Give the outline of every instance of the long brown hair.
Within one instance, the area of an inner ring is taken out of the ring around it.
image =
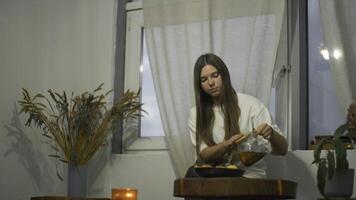
[[[207,65],[211,65],[215,67],[220,74],[222,81],[222,91],[220,99],[221,104],[220,105],[222,110],[224,114],[224,118],[225,140],[229,139],[233,135],[241,133],[238,125],[240,114],[240,109],[238,105],[238,100],[237,95],[231,84],[230,75],[226,65],[219,57],[211,53],[207,53],[200,56],[197,60],[195,64],[194,71],[194,88],[195,92],[196,112],[196,151],[199,156],[201,142],[204,141],[208,146],[215,145],[213,138],[212,130],[215,118],[213,110],[214,103],[212,97],[207,94],[202,90],[200,77],[202,68]]]

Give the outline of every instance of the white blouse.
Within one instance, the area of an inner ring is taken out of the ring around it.
[[[252,96],[240,93],[237,94],[238,102],[241,112],[239,120],[239,128],[242,133],[247,133],[252,131],[253,127],[256,128],[262,123],[266,123],[273,128],[274,131],[284,136],[276,124],[272,120],[269,110],[265,107],[263,103],[256,98]],[[225,132],[224,127],[224,115],[222,111],[220,106],[213,107],[215,118],[212,132],[215,143],[220,143],[224,141]],[[249,178],[266,178],[266,162],[262,159],[249,167],[245,167],[238,161],[237,165],[245,171],[243,176]],[[195,148],[196,144],[196,109],[194,106],[190,111],[189,127],[191,140]],[[207,147],[203,140],[200,146],[200,152]],[[271,150],[270,142],[269,145],[269,150]]]

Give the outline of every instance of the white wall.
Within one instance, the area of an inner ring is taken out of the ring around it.
[[[77,92],[92,90],[101,83],[105,83],[105,90],[113,88],[114,66],[114,50],[116,6],[116,0],[99,1],[95,0],[63,0],[59,1],[53,0],[0,0],[0,7],[0,124],[0,199],[13,200],[28,200],[32,195],[61,194],[66,194],[66,182],[61,182],[56,178],[55,162],[46,155],[52,152],[47,142],[37,129],[24,127],[25,117],[18,117],[16,103],[21,97],[21,88],[24,87],[35,93],[44,92],[48,89],[72,91]],[[59,165],[62,175],[65,176],[65,165]]]
[[[111,188],[136,188],[138,191],[138,200],[168,200],[179,199],[173,197],[173,182],[175,177],[168,153],[165,151],[152,152],[141,152],[133,154],[113,155],[108,156],[108,161],[102,168],[95,179],[91,181],[89,196],[96,197],[111,197]],[[92,170],[96,168],[94,163],[92,163],[91,168]]]

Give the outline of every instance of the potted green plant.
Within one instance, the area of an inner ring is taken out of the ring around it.
[[[349,197],[352,195],[354,178],[354,169],[349,169],[349,164],[347,158],[347,153],[345,145],[341,139],[347,137],[352,141],[356,134],[356,104],[352,103],[349,108],[348,113],[347,122],[336,129],[333,138],[325,138],[319,141],[316,145],[314,151],[314,159],[313,164],[316,164],[318,166],[317,171],[317,182],[318,188],[321,194],[326,197]],[[334,148],[325,150],[325,152],[322,152],[323,147],[328,144],[332,144],[330,145]]]
[[[79,95],[75,95],[72,93],[70,98],[68,98],[66,92],[60,93],[48,90],[49,98],[40,93],[33,96],[26,89],[22,88],[22,100],[18,101],[20,106],[20,113],[24,113],[28,115],[26,123],[27,127],[33,125],[41,129],[43,136],[53,141],[54,154],[48,155],[68,164],[68,172],[72,171],[77,172],[72,168],[79,168],[86,165],[93,157],[100,147],[106,144],[115,121],[139,117],[142,110],[140,100],[140,92],[126,91],[120,99],[109,106],[105,99],[112,92],[101,93],[103,83],[96,88],[91,92],[85,92]],[[73,195],[68,191],[70,196],[86,196],[84,194],[76,193],[76,188]],[[57,172],[58,177],[62,180],[61,175]],[[71,185],[67,188],[71,191]]]

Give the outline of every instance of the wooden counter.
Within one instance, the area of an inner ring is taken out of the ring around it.
[[[229,198],[242,200],[249,199],[264,199],[262,200],[271,199],[295,199],[296,197],[297,183],[293,182],[293,181],[273,179],[251,179],[239,177],[238,178],[228,177],[221,177],[217,178],[186,178],[176,179],[174,182],[174,197],[204,197],[213,198],[211,197],[220,198]]]
[[[356,200],[355,198],[326,198],[324,199],[317,199],[320,200]]]

